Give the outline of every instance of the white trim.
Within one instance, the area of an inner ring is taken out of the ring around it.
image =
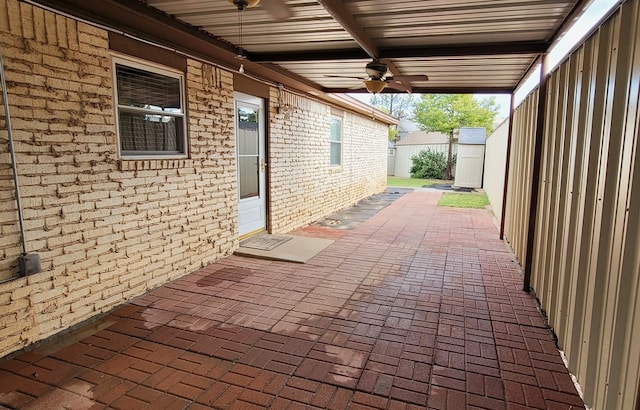
[[[263,170],[260,165],[258,166],[259,172],[259,192],[257,197],[253,197],[240,199],[240,180],[236,182],[238,206],[238,233],[240,237],[256,232],[264,231],[267,227],[267,182],[266,173],[269,167],[266,155],[266,100],[262,98],[238,92],[234,92],[234,124],[236,171],[237,178],[239,178],[238,166],[240,166],[237,140],[238,136],[237,128],[238,124],[238,107],[241,106],[257,110],[258,114],[258,142],[259,146],[258,155],[258,164],[265,162],[266,168]],[[253,213],[254,217],[251,217],[249,221],[244,217],[259,209],[259,218],[254,218],[257,214]]]
[[[187,125],[188,119],[186,111],[185,84],[185,73],[179,70],[142,59],[119,53],[111,52],[111,61],[113,88],[115,120],[118,156],[120,160],[167,159],[181,159],[188,158],[189,152],[189,148],[187,130]],[[182,119],[182,143],[184,152],[164,152],[160,151],[156,153],[148,151],[141,152],[140,155],[132,154],[123,154],[121,147],[120,136],[119,114],[121,110],[173,117]],[[139,69],[179,80],[180,90],[180,100],[181,110],[177,113],[140,109],[133,107],[120,105],[118,96],[117,75],[116,64]]]
[[[343,164],[343,129],[344,121],[343,117],[336,115],[332,114],[330,118],[330,127],[329,140],[330,146],[329,165],[332,167],[341,167]],[[331,130],[332,123],[334,119],[338,120],[340,127],[340,137],[339,141],[333,141],[332,137]],[[332,163],[332,150],[333,144],[339,145],[340,149],[340,154],[339,163],[336,164]]]

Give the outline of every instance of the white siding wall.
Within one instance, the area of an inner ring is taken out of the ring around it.
[[[494,212],[499,222],[501,219],[501,212],[503,204],[503,195],[506,157],[507,153],[507,144],[509,125],[509,121],[505,120],[486,140],[485,160],[485,165],[483,183],[483,187],[486,192]]]

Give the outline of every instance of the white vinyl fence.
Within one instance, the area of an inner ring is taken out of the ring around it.
[[[442,144],[416,145],[402,145],[396,146],[395,161],[395,177],[410,177],[410,171],[412,164],[411,157],[418,154],[420,151],[429,149],[435,152],[442,152],[446,158],[448,150],[448,143]],[[457,154],[457,145],[455,142],[452,147],[452,155]]]

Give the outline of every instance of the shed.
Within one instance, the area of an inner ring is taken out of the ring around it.
[[[440,152],[446,156],[448,151],[448,135],[437,132],[415,131],[409,134],[404,138],[396,143],[395,164],[395,176],[400,177],[410,177],[410,171],[412,164],[411,158],[423,150],[431,149],[431,151]],[[456,145],[454,141],[452,148],[452,155],[456,153]]]
[[[457,160],[454,186],[458,187],[473,188],[481,188],[483,179],[484,157],[486,138],[486,129],[483,127],[462,127],[459,132],[458,143]]]

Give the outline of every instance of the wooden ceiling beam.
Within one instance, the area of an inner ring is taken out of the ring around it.
[[[373,59],[380,59],[380,51],[379,47],[356,20],[351,12],[345,8],[343,2],[339,0],[317,0],[325,9],[345,30],[368,55]],[[401,75],[402,71],[394,65],[392,61],[388,59],[384,59],[383,61],[391,72],[396,75]],[[400,80],[398,86],[407,91],[411,91],[411,84]]]
[[[375,59],[380,58],[379,53],[379,48],[371,38],[364,30],[361,25],[357,22],[352,13],[348,11],[340,0],[316,0],[344,29],[353,39],[368,55],[370,57]]]

